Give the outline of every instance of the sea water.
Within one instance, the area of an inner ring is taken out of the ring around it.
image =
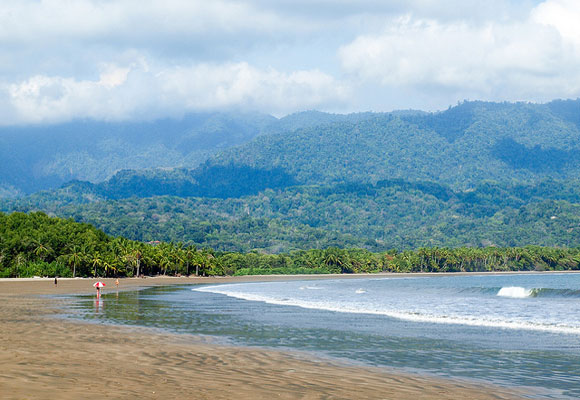
[[[184,333],[210,335],[238,345],[259,346],[309,351],[355,363],[458,379],[466,379],[510,387],[525,388],[533,398],[580,398],[580,274],[553,274],[488,275],[339,279],[245,283],[147,289],[143,291],[105,294],[99,302],[85,296],[71,312],[80,317],[111,323],[143,325]]]

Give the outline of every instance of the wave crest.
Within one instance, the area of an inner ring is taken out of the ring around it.
[[[580,335],[580,325],[556,325],[548,323],[529,321],[513,321],[504,319],[500,317],[480,316],[438,315],[415,311],[386,309],[370,305],[363,307],[359,304],[352,304],[334,301],[319,301],[274,297],[270,295],[247,293],[230,289],[232,285],[224,285],[220,287],[212,286],[191,289],[194,291],[215,293],[249,301],[254,301],[277,305],[292,306],[308,309],[314,309],[335,312],[358,314],[381,315],[406,321],[443,324],[454,324],[471,326],[548,332]],[[532,293],[535,289],[529,290],[519,287],[506,287],[499,290],[508,293],[517,293],[521,291]]]
[[[498,291],[497,296],[503,297],[516,298],[525,298],[529,297],[533,295],[534,291],[533,289],[526,289],[522,287],[503,287]]]

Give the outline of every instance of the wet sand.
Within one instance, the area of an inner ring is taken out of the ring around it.
[[[522,394],[487,385],[482,386],[408,374],[377,368],[355,367],[324,359],[314,359],[307,353],[295,352],[291,353],[250,348],[218,345],[203,337],[167,334],[153,329],[97,325],[54,318],[63,299],[38,296],[45,294],[77,294],[94,292],[91,279],[59,279],[56,288],[52,280],[34,279],[30,280],[0,280],[0,398],[5,399],[75,399],[91,397],[125,399],[393,399],[518,399]],[[287,277],[249,277],[245,278],[167,278],[121,279],[119,291],[159,285],[207,283],[234,281],[292,279]],[[113,279],[105,279],[106,291],[116,290]]]

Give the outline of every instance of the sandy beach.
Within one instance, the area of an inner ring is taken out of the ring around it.
[[[188,335],[171,335],[152,329],[97,325],[55,318],[60,303],[67,300],[38,295],[90,293],[94,291],[91,279],[60,279],[57,286],[48,279],[0,280],[0,398],[5,399],[77,399],[89,396],[103,398],[127,399],[131,398],[150,399],[393,399],[510,399],[522,398],[518,393],[487,385],[483,386],[400,373],[376,368],[354,367],[330,360],[316,359],[305,353],[290,353],[242,347],[231,347],[215,344],[210,339]],[[150,286],[256,280],[265,278],[167,278],[121,279],[120,291]],[[108,290],[115,290],[114,279],[105,279]],[[268,279],[288,279],[283,276]]]

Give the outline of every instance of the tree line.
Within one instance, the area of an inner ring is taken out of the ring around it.
[[[54,192],[46,192],[14,200],[0,200],[0,211],[9,212],[17,211],[26,212],[41,210],[49,214],[91,224],[110,235],[145,242],[151,241],[178,242],[219,251],[240,252],[285,253],[298,249],[337,247],[342,248],[364,248],[374,252],[386,251],[393,248],[405,250],[427,247],[519,247],[527,245],[580,247],[580,184],[575,181],[546,180],[533,183],[513,182],[508,184],[496,182],[482,182],[471,190],[453,190],[450,186],[430,181],[409,181],[393,179],[374,183],[339,183],[331,185],[299,186],[277,190],[267,189],[255,195],[229,199],[163,196],[109,200],[66,187]]]
[[[27,214],[17,212],[10,214],[0,213],[0,277],[58,276],[67,277],[100,277],[154,275],[202,275],[299,274],[405,272],[471,272],[553,270],[580,270],[580,248],[560,248],[535,246],[517,247],[450,248],[444,247],[419,248],[415,250],[374,252],[363,249],[346,249],[335,247],[323,249],[299,250],[278,254],[220,252],[209,249],[199,249],[195,246],[169,242],[151,242],[147,243],[109,236],[89,224],[78,223],[70,219],[52,218],[41,212]]]

